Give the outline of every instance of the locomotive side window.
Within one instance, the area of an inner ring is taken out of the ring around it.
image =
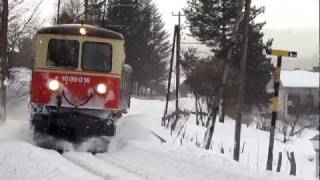
[[[51,39],[49,42],[48,47],[48,51],[46,65],[50,67],[60,67],[62,68],[73,69],[77,68],[78,62],[79,42],[74,40],[69,40]]]
[[[106,72],[110,72],[112,68],[112,46],[111,44],[96,42],[85,42],[83,43],[82,56],[82,67],[84,70],[95,71]]]

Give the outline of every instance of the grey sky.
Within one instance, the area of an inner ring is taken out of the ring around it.
[[[289,50],[294,50],[298,52],[298,58],[294,60],[292,59],[286,59],[283,61],[284,69],[290,69],[298,67],[304,69],[308,69],[319,64],[319,0],[253,0],[253,5],[261,6],[265,6],[265,13],[257,18],[257,21],[266,21],[267,23],[263,30],[265,34],[265,39],[274,38],[273,48]],[[172,16],[172,12],[176,13],[187,5],[187,0],[153,0],[156,4],[160,12],[165,23],[165,29],[172,34],[173,27],[177,22],[177,18]],[[52,19],[55,9],[54,5],[56,4],[57,0],[44,0],[43,8],[43,18],[47,20]],[[183,22],[184,18],[182,18]]]

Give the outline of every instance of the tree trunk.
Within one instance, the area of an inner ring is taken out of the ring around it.
[[[57,14],[56,23],[56,24],[60,24],[60,0],[58,0]]]
[[[224,154],[224,149],[225,148],[221,147],[220,152],[222,154]]]
[[[296,115],[295,120],[292,121],[294,121],[291,125],[290,136],[294,136],[295,128],[298,121],[300,117],[300,115]]]
[[[199,125],[199,121],[198,112],[199,114],[198,105],[198,98],[195,94],[195,102],[196,116],[196,125]]]
[[[8,56],[7,51],[7,44],[8,38],[7,40],[8,32],[8,0],[3,0],[2,14],[1,17],[0,35],[0,65],[1,63],[0,72],[0,117],[0,121],[4,122],[6,119],[6,88],[4,82],[8,74],[7,66],[8,64],[7,60]]]
[[[234,144],[235,144],[233,156],[234,160],[239,161],[240,156],[240,146],[241,126],[242,114],[243,98],[245,94],[245,83],[246,77],[245,79],[246,69],[247,56],[248,42],[248,36],[249,16],[250,10],[251,0],[246,0],[245,2],[244,29],[243,40],[242,53],[240,65],[241,65],[240,69],[239,88],[239,93],[237,101],[236,112],[236,122],[235,131]]]
[[[290,163],[290,175],[291,175],[295,176],[296,174],[296,163],[295,159],[294,152],[290,152],[290,155],[288,151],[287,150],[287,157]]]
[[[245,141],[243,144],[241,153],[245,152],[244,151],[245,145]]]
[[[279,152],[278,160],[277,167],[276,171],[279,172],[281,171],[282,159],[282,152]]]
[[[198,102],[198,106],[200,111],[200,115],[201,125],[204,126],[205,126],[204,119],[203,115],[204,117],[203,113],[202,108],[200,101],[200,97],[199,96]]]
[[[283,133],[283,137],[284,135],[283,139],[283,143],[286,143],[287,141],[287,127],[283,127],[282,131]],[[285,126],[286,126],[286,125],[285,124]]]
[[[219,104],[219,122],[224,123],[225,113],[224,102],[224,98],[222,95],[222,97]]]
[[[287,142],[286,133],[282,134],[284,135],[283,139],[283,143],[286,143]]]
[[[208,123],[207,129],[205,137],[205,143],[204,141],[205,147],[205,149],[209,150],[210,149],[211,141],[213,136],[214,130],[216,120],[217,119],[212,117],[216,117],[217,113],[218,113],[218,109],[217,108],[213,108],[211,111],[210,115],[208,117],[208,122],[212,121],[210,122],[212,123]]]

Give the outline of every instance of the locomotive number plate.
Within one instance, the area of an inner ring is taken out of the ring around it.
[[[83,77],[79,76],[81,77],[73,76],[62,76],[62,81],[65,82],[77,83],[81,83],[90,84],[90,80],[91,81],[89,77]]]

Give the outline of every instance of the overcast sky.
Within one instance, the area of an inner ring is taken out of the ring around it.
[[[294,50],[298,52],[298,59],[290,59],[284,58],[283,63],[283,69],[289,69],[296,68],[309,69],[313,66],[319,65],[319,0],[253,0],[253,5],[261,6],[265,6],[265,13],[257,18],[257,21],[266,21],[267,23],[263,30],[265,34],[265,39],[274,38],[273,48],[277,49]],[[182,10],[187,4],[187,0],[153,0],[156,4],[161,14],[166,26],[165,27],[168,32],[172,33],[174,25],[178,22],[177,17],[172,17],[172,12],[176,13]],[[56,0],[44,0],[42,7],[42,17],[48,21],[54,15]],[[185,21],[183,17],[181,21]]]

